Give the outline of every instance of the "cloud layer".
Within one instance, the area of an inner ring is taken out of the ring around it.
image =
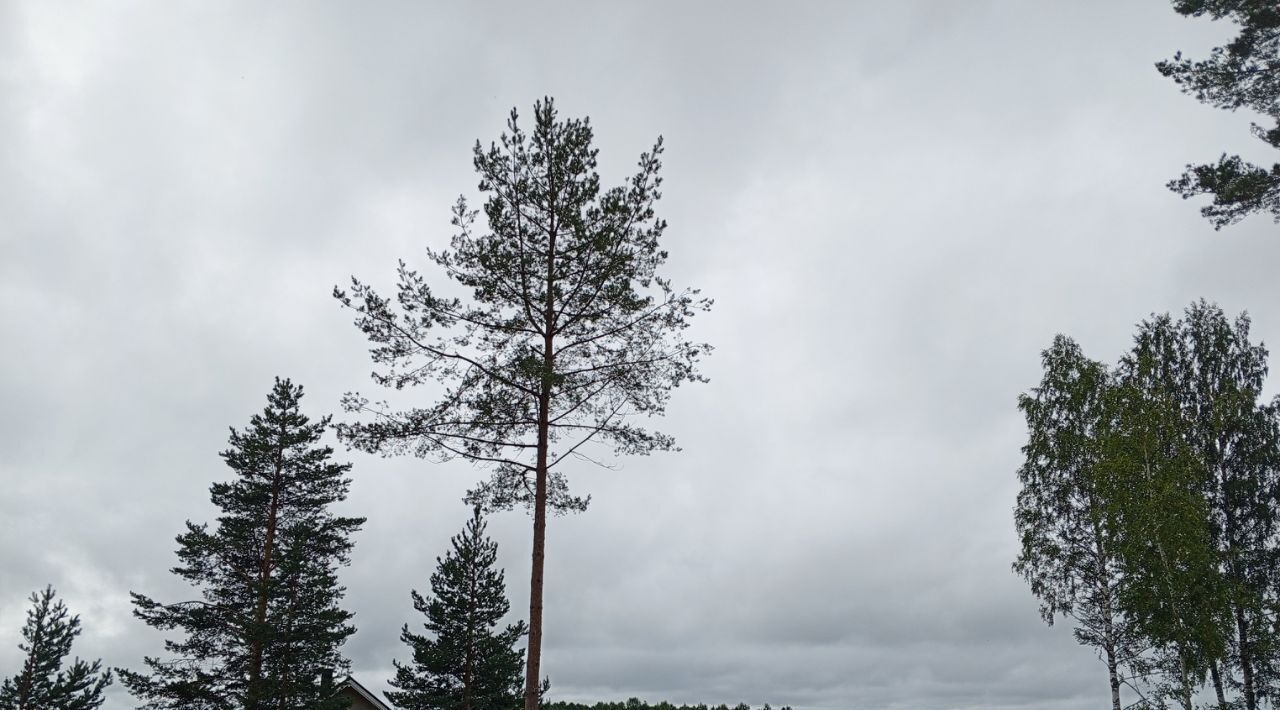
[[[229,426],[244,426],[279,373],[304,384],[311,413],[333,412],[342,391],[370,389],[365,344],[328,292],[353,275],[388,288],[397,258],[422,263],[422,248],[448,243],[448,207],[459,193],[475,195],[469,147],[497,138],[508,110],[552,94],[566,113],[592,116],[606,182],[620,180],[659,133],[665,136],[668,275],[717,299],[694,331],[718,347],[706,368],[711,384],[678,390],[662,428],[677,436],[685,451],[569,472],[574,485],[594,498],[587,514],[553,520],[548,543],[546,662],[556,698],[790,703],[798,708],[1094,708],[1106,694],[1104,669],[1064,626],[1045,627],[1027,588],[1008,571],[1016,546],[1011,517],[1023,431],[1014,398],[1038,381],[1039,353],[1059,331],[1074,335],[1094,358],[1115,360],[1139,319],[1204,297],[1252,314],[1258,339],[1280,341],[1274,267],[1280,260],[1280,233],[1263,218],[1218,234],[1162,185],[1185,165],[1226,151],[1258,154],[1244,117],[1204,108],[1157,75],[1152,64],[1179,49],[1196,55],[1228,36],[1231,28],[1181,19],[1161,0],[1138,3],[806,3],[473,5],[120,3],[72,8],[40,1],[0,4],[0,504],[0,675],[14,669],[26,594],[52,581],[85,621],[77,653],[134,668],[162,639],[129,616],[128,589],[171,600],[187,593],[168,572],[183,519],[210,520],[207,486],[229,475],[218,459]],[[464,465],[352,455],[355,481],[347,509],[370,517],[345,578],[359,631],[347,647],[361,681],[382,689],[417,589],[468,514],[459,497],[479,475]],[[527,606],[528,517],[512,512],[493,519],[515,610]],[[109,710],[131,706],[118,688]]]

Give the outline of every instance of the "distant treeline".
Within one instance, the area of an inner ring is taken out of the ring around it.
[[[743,703],[733,706],[723,704],[711,706],[705,704],[691,705],[675,705],[665,701],[654,704],[650,704],[642,701],[637,698],[631,698],[624,702],[598,702],[590,705],[581,703],[559,701],[541,704],[542,710],[753,710],[750,705]],[[759,710],[774,710],[767,702]],[[792,710],[790,706],[783,706],[777,710]]]

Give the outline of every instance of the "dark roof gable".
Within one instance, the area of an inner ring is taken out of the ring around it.
[[[378,710],[393,710],[390,705],[380,699],[349,675],[339,687],[339,692],[345,688],[349,688],[358,695],[372,704]]]

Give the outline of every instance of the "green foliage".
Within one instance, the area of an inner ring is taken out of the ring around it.
[[[1280,493],[1280,438],[1276,404],[1260,403],[1267,366],[1267,350],[1249,341],[1249,319],[1242,315],[1232,323],[1218,307],[1201,301],[1189,307],[1179,322],[1162,315],[1142,324],[1127,365],[1131,371],[1139,371],[1148,363],[1144,386],[1154,395],[1171,398],[1181,416],[1183,437],[1201,469],[1197,491],[1207,505],[1207,530],[1214,557],[1215,574],[1229,610],[1229,619],[1222,632],[1230,648],[1221,660],[1227,686],[1238,686],[1244,708],[1252,710],[1275,693],[1276,635],[1274,610],[1277,562],[1275,501]]]
[[[1280,148],[1280,7],[1272,0],[1174,0],[1175,11],[1188,16],[1208,16],[1215,20],[1228,19],[1241,26],[1240,34],[1229,44],[1214,48],[1206,60],[1190,60],[1177,53],[1174,58],[1157,64],[1160,73],[1174,79],[1184,92],[1209,105],[1229,110],[1248,107],[1276,123],[1274,128],[1252,125],[1254,135],[1273,148]],[[1216,164],[1188,165],[1183,176],[1169,183],[1169,188],[1187,198],[1204,193],[1214,199],[1200,211],[1219,229],[1254,213],[1269,212],[1280,223],[1280,162],[1268,168],[1251,164],[1238,157],[1223,154]]]
[[[94,710],[104,704],[103,692],[112,680],[110,671],[102,671],[98,660],[91,663],[76,658],[64,669],[65,659],[70,653],[74,640],[81,632],[79,616],[70,616],[65,604],[57,599],[54,589],[50,585],[44,591],[31,594],[32,608],[28,611],[19,648],[26,653],[22,668],[17,674],[0,682],[0,710]]]
[[[528,631],[523,621],[498,629],[498,625],[509,610],[503,571],[496,569],[497,544],[485,535],[486,524],[478,507],[462,532],[451,540],[452,548],[443,559],[437,558],[437,568],[431,577],[432,598],[426,600],[415,590],[411,594],[415,609],[426,616],[425,629],[431,635],[413,634],[405,624],[400,637],[413,653],[410,664],[395,662],[396,676],[389,683],[399,690],[388,692],[387,697],[397,706],[406,710],[515,710],[522,706],[524,651],[513,648]]]
[[[211,485],[211,500],[221,511],[215,529],[187,522],[187,531],[178,537],[180,565],[172,571],[202,592],[200,600],[163,604],[134,592],[134,615],[156,629],[180,631],[184,638],[164,642],[170,659],[145,658],[149,672],[120,671],[123,682],[150,709],[326,710],[345,707],[345,700],[335,699],[320,683],[320,671],[347,669],[338,647],[355,631],[339,604],[345,590],[337,581],[337,568],[348,562],[352,536],[365,519],[337,517],[327,509],[347,496],[350,464],[331,463],[332,449],[319,444],[330,418],[314,422],[300,412],[301,387],[278,378],[265,408],[244,431],[231,430],[229,449],[220,454],[237,476],[232,481]]]
[[[1221,702],[1234,690],[1247,710],[1276,697],[1277,587],[1276,501],[1280,499],[1280,405],[1259,403],[1266,370],[1266,350],[1249,342],[1247,316],[1230,322],[1219,308],[1201,301],[1190,306],[1180,321],[1163,314],[1141,324],[1132,350],[1113,371],[1085,358],[1074,343],[1060,335],[1045,356],[1045,376],[1040,387],[1020,400],[1030,430],[1015,519],[1024,547],[1014,567],[1029,581],[1048,622],[1058,613],[1078,619],[1077,638],[1100,649],[1118,675],[1112,682],[1113,707],[1120,705],[1117,680],[1137,692],[1143,701],[1172,702],[1187,707],[1208,675]]]
[[[1139,655],[1140,641],[1118,602],[1122,573],[1115,549],[1114,529],[1106,525],[1106,500],[1095,474],[1105,454],[1102,433],[1107,424],[1106,400],[1111,376],[1104,364],[1086,358],[1076,342],[1059,335],[1041,357],[1045,373],[1039,386],[1018,400],[1026,420],[1029,438],[1023,448],[1025,459],[1017,474],[1022,485],[1013,513],[1022,548],[1012,567],[1030,586],[1033,594],[1041,601],[1041,615],[1051,626],[1058,615],[1074,619],[1074,634],[1079,643],[1096,648],[1107,664],[1114,708],[1119,706],[1119,687],[1135,675],[1128,662]]]
[[[1044,620],[1051,624],[1057,615],[1074,615],[1080,606],[1102,606],[1105,600],[1091,600],[1088,589],[1106,585],[1112,574],[1107,570],[1105,542],[1099,538],[1101,518],[1089,473],[1100,457],[1097,432],[1103,422],[1102,405],[1108,374],[1104,365],[1085,358],[1076,343],[1059,335],[1051,348],[1041,353],[1045,374],[1040,386],[1018,399],[1028,427],[1028,442],[1023,448],[1025,462],[1018,473],[1022,487],[1015,510],[1015,522],[1023,546],[1013,568],[1025,578],[1041,601]]]
[[[1143,374],[1126,372],[1107,394],[1111,413],[1102,439],[1105,452],[1101,464],[1093,472],[1096,487],[1105,503],[1106,524],[1121,571],[1118,599],[1135,632],[1155,649],[1155,658],[1134,664],[1146,671],[1158,669],[1171,681],[1157,684],[1152,697],[1174,700],[1191,710],[1191,698],[1213,662],[1222,658],[1225,650],[1224,630],[1229,628],[1225,586],[1218,572],[1209,527],[1209,508],[1203,494],[1205,470],[1191,452],[1184,438],[1184,424],[1176,403],[1163,392],[1144,389],[1138,381]]]

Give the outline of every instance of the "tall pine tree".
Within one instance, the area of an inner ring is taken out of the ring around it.
[[[462,532],[452,538],[452,550],[439,563],[431,577],[432,599],[424,599],[416,590],[411,592],[415,609],[426,615],[425,628],[431,636],[414,634],[406,624],[400,637],[413,651],[410,664],[395,663],[397,676],[389,683],[399,690],[386,693],[393,703],[406,710],[517,710],[523,703],[524,653],[513,647],[528,630],[522,621],[498,630],[498,625],[509,610],[503,571],[495,568],[498,544],[487,537],[479,506]]]
[[[319,680],[321,670],[345,670],[349,665],[338,649],[355,630],[348,622],[352,615],[338,606],[346,590],[337,582],[337,568],[348,563],[352,536],[365,519],[335,516],[328,508],[347,497],[350,465],[331,462],[332,448],[319,444],[330,418],[312,422],[298,408],[303,388],[278,378],[266,408],[242,431],[231,430],[229,449],[220,454],[237,477],[211,486],[211,500],[222,511],[214,528],[187,522],[187,531],[178,537],[180,565],[172,571],[202,591],[200,600],[163,604],[134,592],[135,615],[156,629],[181,631],[185,638],[164,642],[170,659],[145,658],[148,672],[121,671],[122,682],[150,709],[312,710],[345,707]]]
[[[64,662],[76,637],[81,633],[79,616],[70,616],[65,604],[57,599],[54,589],[50,585],[44,591],[31,594],[32,607],[28,612],[22,634],[24,641],[18,647],[27,653],[21,671],[0,683],[0,710],[94,710],[104,703],[103,692],[111,682],[111,672],[100,670],[100,661],[87,662],[77,658],[64,670]]]
[[[493,476],[472,491],[471,500],[494,510],[529,504],[533,514],[525,699],[525,710],[538,710],[539,698],[547,512],[582,509],[587,500],[570,495],[564,469],[575,460],[591,461],[602,452],[642,455],[676,448],[672,436],[644,428],[640,420],[664,413],[673,387],[703,380],[697,366],[711,347],[684,339],[691,317],[712,305],[694,289],[678,290],[659,273],[668,255],[658,244],[667,224],[654,213],[660,195],[661,139],[640,158],[638,171],[620,186],[602,190],[589,120],[560,118],[551,99],[536,103],[533,130],[525,132],[514,110],[498,143],[473,148],[483,194],[485,220],[460,197],[452,220],[458,231],[447,250],[427,252],[446,277],[471,294],[466,300],[438,295],[429,279],[401,262],[397,294],[389,299],[353,277],[351,292],[335,289],[335,298],[356,312],[356,324],[371,342],[375,383],[396,389],[429,383],[445,385],[438,403],[401,411],[353,393],[344,399],[345,408],[366,418],[338,426],[339,436],[351,447],[386,455],[407,453],[441,459],[460,457],[488,468]]]

